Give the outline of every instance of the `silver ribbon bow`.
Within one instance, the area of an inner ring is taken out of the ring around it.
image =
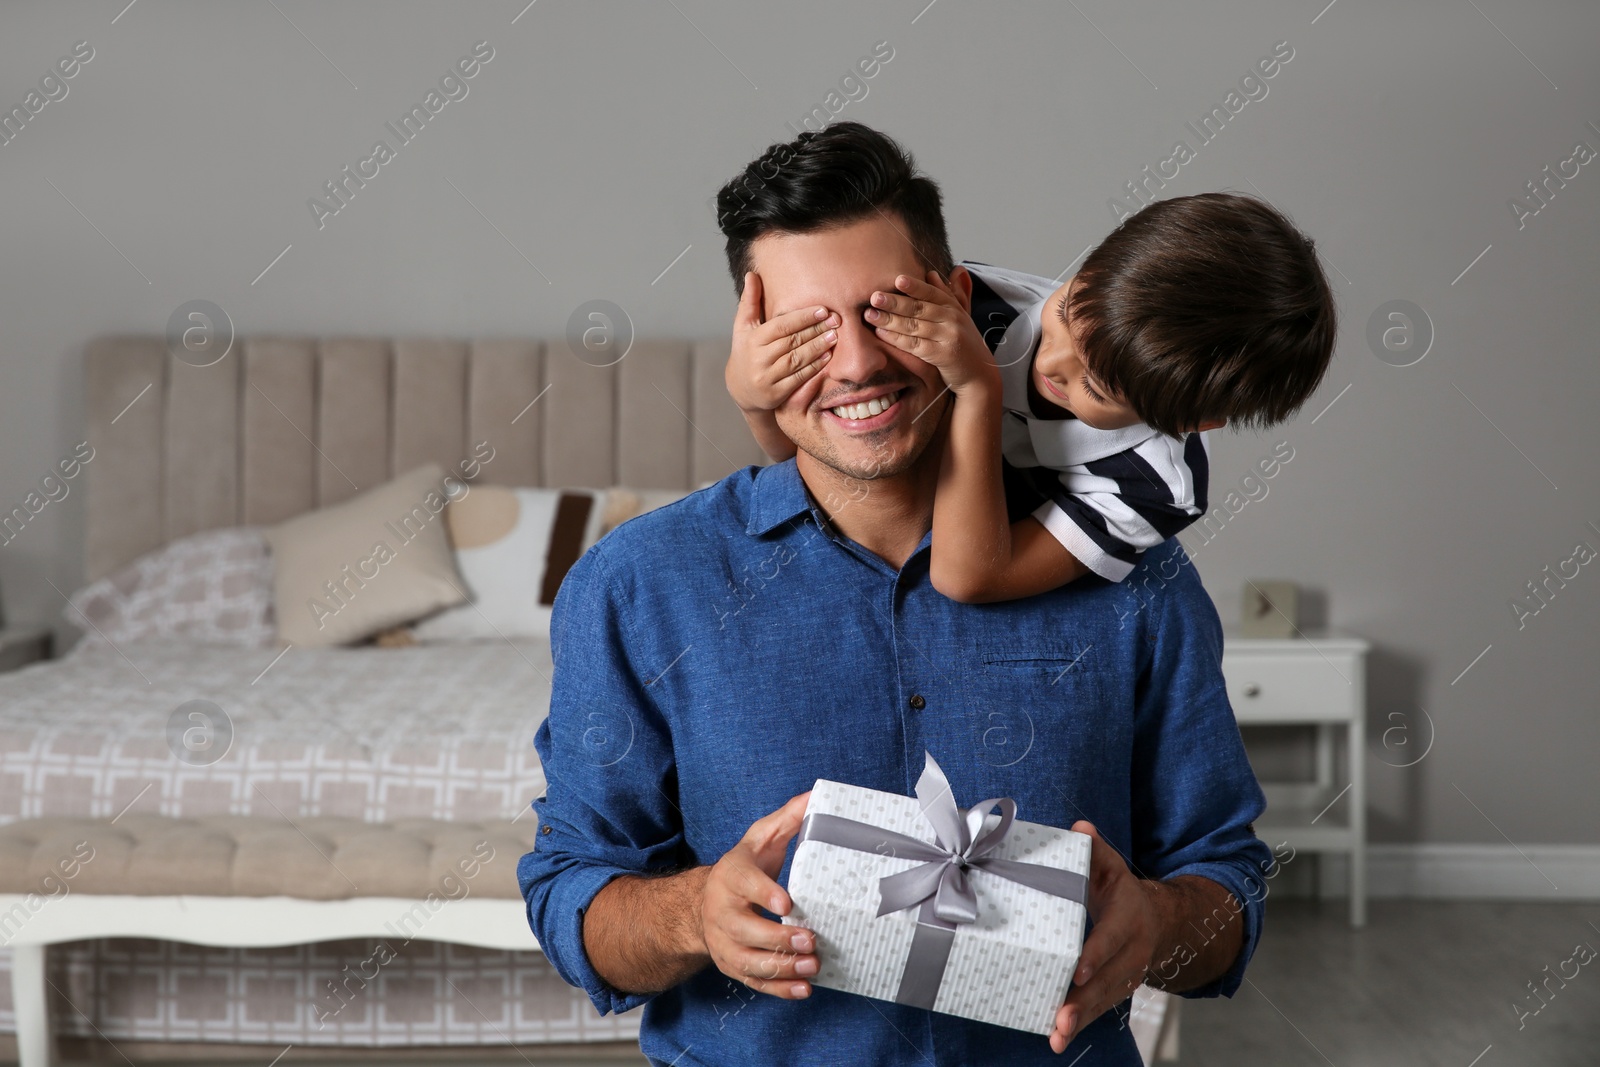
[[[925,767],[915,787],[923,815],[936,832],[933,844],[841,816],[813,812],[804,818],[798,841],[812,840],[866,852],[923,861],[920,865],[879,879],[880,903],[877,916],[920,905],[917,928],[895,1000],[900,1003],[931,1009],[935,1002],[957,926],[977,921],[977,900],[967,872],[977,869],[1080,904],[1086,902],[1087,878],[1076,872],[991,855],[1009,832],[1015,820],[1016,804],[1011,798],[990,798],[964,810],[957,806],[947,778],[929,752],[925,754]],[[998,806],[1001,820],[991,829],[983,829],[988,814]]]

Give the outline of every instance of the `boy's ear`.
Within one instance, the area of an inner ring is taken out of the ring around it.
[[[956,266],[951,269],[949,277],[949,283],[963,309],[969,313],[971,309],[972,277],[965,267]]]

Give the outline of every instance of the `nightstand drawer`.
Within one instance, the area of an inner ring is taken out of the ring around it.
[[[1351,657],[1340,655],[1292,654],[1225,654],[1222,665],[1229,699],[1238,722],[1286,722],[1349,721],[1357,712],[1361,697],[1356,688],[1361,678],[1360,666]]]

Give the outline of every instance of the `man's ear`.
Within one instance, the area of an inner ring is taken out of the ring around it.
[[[972,277],[965,267],[956,266],[951,269],[949,277],[949,283],[963,309],[970,314],[971,309]]]

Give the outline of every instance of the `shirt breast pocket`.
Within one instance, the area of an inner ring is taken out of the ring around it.
[[[1093,645],[1064,643],[1059,645],[1014,649],[992,650],[981,653],[985,672],[1008,673],[1019,673],[1028,675],[1047,674],[1053,683],[1074,674],[1081,676],[1097,673],[1098,667]]]
[[[973,748],[983,762],[995,768],[1020,768],[1048,752],[1058,756],[1081,745],[1097,732],[1109,708],[1108,680],[1092,645],[1068,643],[980,651],[983,700],[974,710]]]

